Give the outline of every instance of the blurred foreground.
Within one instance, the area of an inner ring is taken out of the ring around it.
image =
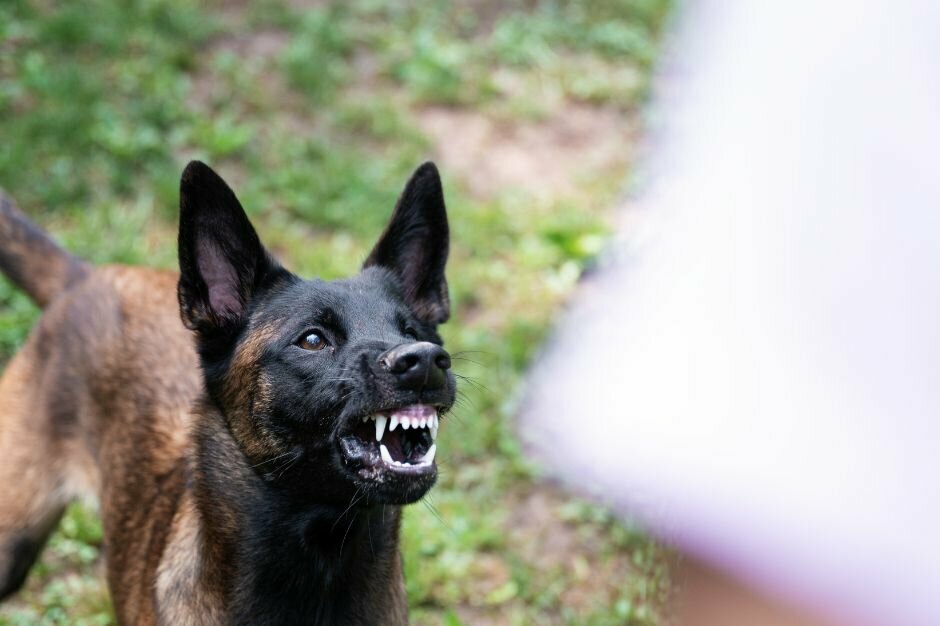
[[[940,139],[940,5],[925,0],[761,3],[703,0],[688,7],[654,109],[663,122],[647,163],[650,183],[631,205],[632,220],[607,267],[593,274],[562,323],[521,425],[547,461],[575,486],[594,486],[621,512],[643,516],[650,528],[699,561],[686,578],[673,578],[686,603],[679,619],[684,626],[828,624],[931,626],[940,623],[940,540],[935,530],[940,517],[940,421],[940,332],[939,183],[936,154]],[[555,452],[560,437],[567,443],[560,463]]]

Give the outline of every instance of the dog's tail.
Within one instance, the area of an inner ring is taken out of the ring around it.
[[[86,276],[90,270],[89,265],[61,248],[41,229],[27,218],[16,206],[12,200],[0,189],[0,270],[16,285],[28,294],[40,307],[44,307],[59,293]]]

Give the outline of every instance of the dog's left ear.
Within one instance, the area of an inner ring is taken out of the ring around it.
[[[432,324],[444,323],[449,317],[450,308],[445,268],[449,250],[449,232],[441,180],[436,166],[430,161],[420,166],[411,177],[401,195],[388,225],[363,266],[382,266],[397,275],[403,286],[407,303],[419,319]]]
[[[182,173],[180,188],[179,262],[181,273],[178,288],[178,293],[183,321],[188,328],[198,331],[203,338],[229,336],[242,325],[249,301],[265,283],[287,273],[270,256],[264,248],[234,193],[220,176],[203,163],[193,160]]]

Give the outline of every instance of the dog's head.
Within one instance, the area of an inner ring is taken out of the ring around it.
[[[436,326],[449,318],[449,300],[444,272],[448,251],[448,227],[440,179],[434,164],[423,164],[407,183],[387,227],[357,275],[340,281],[304,280],[280,266],[264,248],[233,192],[209,166],[193,161],[182,175],[179,250],[181,274],[178,291],[183,322],[195,332],[209,397],[224,415],[230,431],[255,471],[267,481],[325,502],[348,502],[358,492],[364,502],[407,503],[421,498],[436,481],[435,442],[440,422],[455,400],[455,378]]]

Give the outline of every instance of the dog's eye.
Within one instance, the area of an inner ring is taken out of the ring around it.
[[[306,333],[299,341],[298,346],[306,350],[315,351],[323,350],[328,345],[325,339],[319,334],[315,332]]]
[[[415,343],[418,339],[417,336],[417,332],[413,328],[409,327],[404,330],[404,337],[410,341]]]

